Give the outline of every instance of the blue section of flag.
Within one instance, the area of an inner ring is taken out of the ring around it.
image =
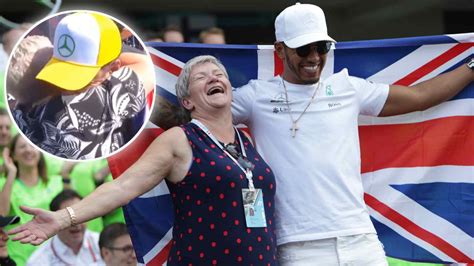
[[[450,100],[465,99],[473,99],[474,97],[474,82],[472,82],[459,93],[454,97]]]
[[[183,44],[176,46],[169,46],[169,44],[163,43],[153,43],[153,48],[154,48],[184,63],[185,63],[192,58],[199,55],[212,55],[219,59],[226,68],[230,78],[230,81],[233,87],[239,87],[245,85],[249,79],[256,79],[258,74],[258,69],[257,46],[244,45],[231,45],[227,46],[217,45],[189,44]]]
[[[474,237],[474,222],[471,217],[474,217],[474,183],[445,183],[440,182],[436,183],[415,184],[397,185],[392,185],[393,188],[401,192],[427,209],[455,225],[460,229],[472,237]]]
[[[167,100],[172,104],[176,106],[179,106],[179,103],[177,97],[173,94],[161,87],[160,86],[156,86],[156,90],[155,90],[157,94],[163,97]]]
[[[426,250],[403,237],[389,227],[383,224],[372,218],[371,219],[378,234],[378,237],[384,245],[384,249],[390,257],[417,262],[435,262],[440,263],[439,258],[438,258]]]
[[[458,41],[446,35],[436,35],[434,36],[428,36],[412,37],[402,38],[386,39],[372,40],[354,41],[342,42],[336,43],[336,49],[347,49],[370,48],[395,47],[413,46],[414,47],[423,45],[436,44],[441,44],[458,43]]]
[[[170,194],[148,198],[136,198],[123,208],[126,221],[136,253],[137,259],[140,263],[144,263],[143,258],[158,242],[157,240],[162,239],[172,226],[174,219],[173,205]]]
[[[464,89],[451,99],[452,100],[465,99],[472,98],[470,99],[474,98],[474,81],[464,88]],[[466,64],[466,61],[474,56],[472,53],[470,56],[465,58],[461,60],[456,64],[449,68],[445,71],[442,73],[445,73],[453,70],[463,64]]]
[[[419,47],[419,46],[408,46],[404,47],[390,47],[364,48],[360,47],[355,49],[337,49],[334,51],[335,55],[334,64],[334,72],[336,73],[347,67],[350,75],[366,79],[396,62]]]

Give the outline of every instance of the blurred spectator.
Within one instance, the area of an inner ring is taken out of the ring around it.
[[[109,169],[108,164],[106,159],[79,162],[75,161],[65,161],[49,155],[44,153],[48,172],[48,176],[59,175],[63,178],[64,189],[69,188],[74,190],[82,197],[86,196],[96,189],[101,184],[112,180],[112,176]],[[101,232],[106,225],[113,223],[125,223],[123,212],[120,207],[112,212],[101,217],[88,221],[86,225],[88,229],[94,232]]]
[[[17,42],[21,37],[29,28],[33,26],[33,24],[29,23],[23,23],[18,27],[10,30],[4,33],[2,37],[3,48],[8,55],[11,53],[14,47]]]
[[[4,149],[3,154],[3,158],[7,172],[6,177],[0,177],[0,215],[18,215],[21,219],[20,223],[23,224],[32,219],[31,215],[26,214],[20,210],[20,206],[25,205],[37,208],[47,209],[52,199],[63,189],[63,185],[61,177],[57,176],[48,176],[43,154],[31,145],[20,135],[16,135],[12,140],[9,147]],[[25,245],[18,242],[9,241],[7,245],[10,256],[15,260],[18,265],[24,265],[31,254],[37,248],[29,244]],[[12,229],[10,225],[6,230]]]
[[[6,233],[3,229],[6,226],[12,224],[18,223],[20,219],[19,218],[18,216],[13,216],[5,217],[0,215],[0,265],[3,266],[15,266],[16,264],[8,255],[8,250],[6,245],[7,243],[8,237]]]
[[[67,228],[61,231],[55,236],[40,246],[32,255],[29,259],[27,265],[64,265],[87,266],[92,264],[101,262],[100,252],[98,246],[98,241],[99,235],[86,229],[85,224],[79,224]],[[75,191],[67,189],[58,194],[52,201],[50,205],[50,210],[54,211],[66,208],[81,200],[81,197]]]
[[[100,160],[83,162],[65,162],[61,171],[62,177],[70,180],[71,188],[78,192],[81,197],[85,197],[96,189],[100,185],[105,182],[111,181],[112,179],[108,165],[107,160],[104,159]],[[121,222],[125,222],[122,209],[120,208],[100,218],[97,218],[87,222],[87,228],[95,232],[101,232],[105,226],[111,223]]]
[[[200,40],[202,43],[209,44],[226,44],[225,38],[225,34],[223,29],[216,27],[212,27],[210,28],[202,31],[199,35]]]
[[[160,37],[153,37],[146,40],[149,42],[163,42],[163,39]]]
[[[170,102],[160,95],[156,94],[155,98],[155,102],[149,121],[158,126],[166,130],[170,128],[184,124],[191,120],[189,113],[185,112],[182,108]]]
[[[171,42],[180,43],[184,42],[184,38],[183,34],[181,30],[178,26],[172,25],[168,25],[163,31],[163,41],[166,42]]]
[[[8,58],[13,48],[16,43],[20,38],[24,32],[25,32],[30,28],[32,24],[28,23],[23,23],[19,27],[10,30],[6,32],[2,35],[2,44],[0,47],[0,86],[0,91],[4,92],[4,84],[5,74],[4,70],[7,64]],[[6,104],[4,100],[4,97],[0,97],[0,107],[6,107]]]
[[[100,235],[99,242],[100,252],[104,261],[107,266],[122,266],[137,265],[136,255],[133,248],[131,239],[127,229],[126,225],[122,223],[115,223],[111,224],[104,229]]]
[[[0,108],[0,152],[3,152],[3,149],[8,146],[11,140],[11,120],[6,109],[1,107]]]
[[[140,36],[144,42],[163,42],[163,34],[162,30],[161,32],[154,31],[156,30],[146,29],[148,30],[143,30],[141,35]]]
[[[5,108],[1,107],[0,108],[0,152],[3,152],[3,149],[8,146],[11,140],[11,120]],[[0,157],[0,173],[4,173],[6,169],[5,168],[3,164],[3,157]]]

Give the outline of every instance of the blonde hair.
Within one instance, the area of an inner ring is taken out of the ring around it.
[[[27,37],[22,40],[15,50],[13,54],[9,65],[7,79],[7,88],[17,88],[22,80],[26,73],[29,69],[37,52],[45,48],[50,49],[54,48],[51,42],[46,36],[33,35]]]

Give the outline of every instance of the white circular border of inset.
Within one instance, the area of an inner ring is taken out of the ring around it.
[[[67,15],[79,12],[96,13],[107,17],[127,28],[138,41],[142,47],[148,59],[148,63],[154,74],[154,66],[149,52],[144,43],[137,33],[125,23],[115,17],[99,11],[84,9],[75,9],[73,10],[66,10],[46,17],[34,23],[34,25],[25,32],[17,42],[8,58],[8,60],[5,71],[4,88],[3,96],[5,101],[7,111],[12,122],[16,127],[19,134],[38,150],[47,155],[64,161],[81,162],[89,162],[99,160],[106,159],[119,153],[134,142],[146,127],[154,107],[156,96],[156,76],[152,74],[153,82],[153,87],[147,96],[145,94],[146,110],[144,120],[140,128],[134,136],[130,140],[117,150],[101,157],[86,159],[73,159],[61,157],[45,151],[29,139],[18,127],[16,121],[13,116],[8,100],[7,76],[10,67],[10,63],[13,55],[21,41],[27,37],[30,32],[44,22],[56,17],[63,15]],[[152,96],[152,102],[150,106],[148,106],[148,98]]]

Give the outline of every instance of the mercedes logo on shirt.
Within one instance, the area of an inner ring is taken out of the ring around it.
[[[60,55],[64,57],[68,57],[72,55],[74,53],[75,47],[75,43],[73,39],[70,35],[64,34],[60,36],[58,40],[58,46],[57,50]]]

